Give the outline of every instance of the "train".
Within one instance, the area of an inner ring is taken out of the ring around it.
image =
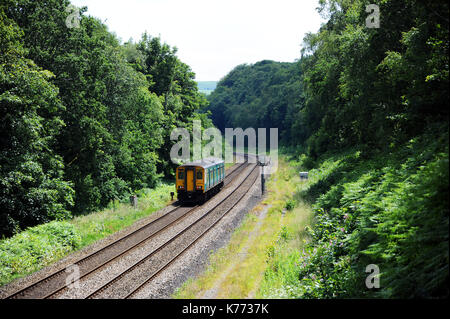
[[[203,203],[221,190],[224,185],[225,173],[225,167],[224,160],[217,158],[209,158],[198,161],[186,163],[177,167],[176,172],[176,188],[178,200],[182,203]]]

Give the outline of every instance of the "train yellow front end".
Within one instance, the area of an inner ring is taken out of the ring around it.
[[[182,202],[203,202],[219,191],[224,186],[225,170],[224,161],[221,159],[211,158],[200,161],[183,164],[176,169],[176,188],[178,200]]]

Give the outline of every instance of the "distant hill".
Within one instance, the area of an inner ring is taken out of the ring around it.
[[[199,91],[204,94],[208,95],[216,88],[218,81],[198,81],[197,83]]]

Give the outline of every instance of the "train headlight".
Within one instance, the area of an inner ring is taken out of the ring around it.
[[[202,188],[201,184],[200,186],[197,186],[198,191],[199,190],[203,189]]]

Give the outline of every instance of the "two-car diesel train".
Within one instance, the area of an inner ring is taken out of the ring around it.
[[[221,190],[224,184],[225,174],[225,167],[223,159],[209,158],[200,161],[192,162],[181,165],[176,170],[176,187],[178,200],[181,202],[203,202]]]

